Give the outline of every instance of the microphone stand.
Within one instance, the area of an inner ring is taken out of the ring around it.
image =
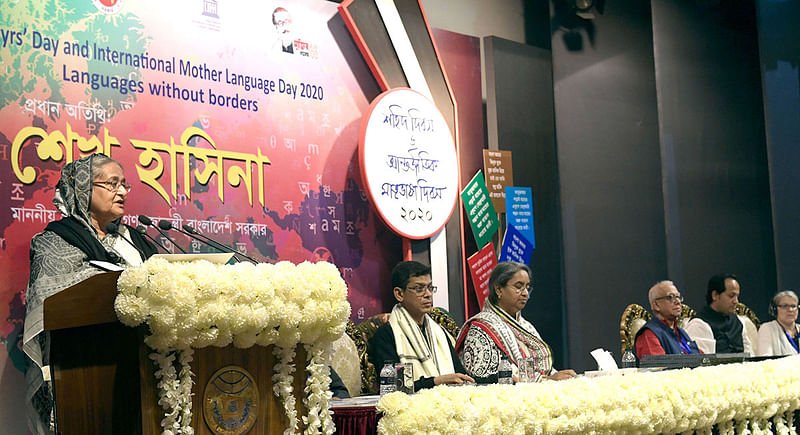
[[[143,262],[146,258],[144,252],[130,240],[123,235],[119,230],[119,226],[113,222],[109,222],[105,227],[106,234],[117,234],[120,238],[126,242],[131,246],[139,253]]]
[[[144,223],[146,225],[156,228],[159,233],[168,240],[183,253],[186,254],[187,252],[177,244],[177,242],[167,235],[162,229],[157,226],[153,224],[152,220],[148,217],[141,214],[138,218],[140,222]]]
[[[136,227],[136,231],[138,232],[154,243],[154,244],[162,249],[165,253],[169,253],[169,250],[161,243],[159,241],[148,234],[146,228],[142,225],[140,225]]]
[[[260,263],[257,260],[245,254],[241,253],[206,236],[198,232],[190,226],[183,224],[183,230],[174,227],[173,228],[188,236],[205,243],[223,252],[233,253],[236,256],[240,256],[255,264]],[[168,222],[171,227],[171,223]]]

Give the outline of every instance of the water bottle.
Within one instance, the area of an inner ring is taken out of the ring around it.
[[[506,355],[502,355],[498,368],[498,384],[513,384],[512,373],[512,366]]]
[[[622,368],[635,368],[637,365],[636,357],[630,348],[626,348],[622,356],[621,362],[622,364]]]
[[[383,367],[380,372],[380,382],[379,393],[381,397],[385,395],[396,391],[397,374],[394,363],[391,361],[385,361]]]

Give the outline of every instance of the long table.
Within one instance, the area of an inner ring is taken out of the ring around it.
[[[377,409],[382,415],[377,425],[378,433],[387,434],[430,433],[480,433],[484,434],[531,433],[575,434],[592,432],[601,433],[674,433],[693,432],[711,434],[712,428],[722,434],[751,431],[755,433],[795,433],[794,416],[800,405],[800,355],[781,359],[685,369],[629,373],[625,376],[608,376],[597,378],[581,376],[565,381],[548,381],[532,384],[448,387],[440,386],[411,395],[393,393],[385,396],[378,402]]]

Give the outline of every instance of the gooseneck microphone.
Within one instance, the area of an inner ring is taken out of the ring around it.
[[[174,230],[178,231],[185,235],[206,245],[211,247],[219,252],[228,253],[232,252],[231,249],[226,246],[213,243],[210,242],[198,237],[194,234],[173,226],[170,221],[163,220],[158,222],[158,226],[165,231]]]
[[[148,226],[152,226],[164,237],[168,240],[183,253],[186,254],[187,252],[177,244],[177,242],[167,235],[162,229],[157,226],[153,224],[152,220],[148,217],[144,215],[139,215],[138,217],[139,221]]]
[[[169,250],[159,241],[148,234],[145,226],[141,225],[136,226],[136,231],[138,232],[154,243],[157,246],[161,248],[164,252],[169,253]]]
[[[142,250],[138,247],[130,240],[122,234],[119,230],[119,225],[113,222],[109,222],[105,227],[106,234],[117,234],[120,238],[126,242],[136,250],[141,256],[142,260],[146,260],[146,256]]]
[[[259,264],[259,261],[245,254],[239,252],[230,247],[220,243],[198,232],[191,226],[184,224],[182,233],[186,234],[223,252],[233,253],[235,257],[240,256],[255,264]]]
[[[185,223],[180,231],[198,240],[223,252],[237,252],[229,246],[220,243],[198,232],[192,227],[186,224]]]

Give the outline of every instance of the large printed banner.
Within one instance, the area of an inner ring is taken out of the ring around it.
[[[378,90],[362,64],[349,65],[345,59],[361,59],[337,14],[335,3],[320,1],[237,1],[197,0],[177,1],[87,0],[46,2],[20,0],[3,2],[0,8],[0,272],[0,337],[8,352],[0,352],[0,419],[8,433],[24,433],[22,413],[3,405],[22,403],[22,360],[16,346],[22,331],[30,238],[60,216],[51,202],[62,165],[88,154],[101,151],[120,161],[132,186],[123,221],[136,227],[140,214],[178,226],[186,225],[263,261],[324,259],[337,264],[349,286],[355,320],[383,311],[379,294],[397,245],[373,214],[360,181],[357,154],[357,136],[362,115]],[[178,244],[191,252],[211,252],[208,248],[175,233]]]

